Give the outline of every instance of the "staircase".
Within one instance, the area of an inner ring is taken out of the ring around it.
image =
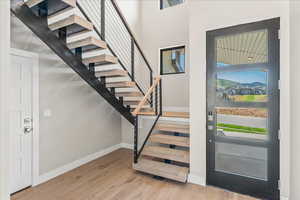
[[[189,169],[189,123],[178,123],[175,119],[189,119],[188,113],[162,112],[162,82],[161,77],[153,78],[153,72],[145,56],[135,38],[119,8],[114,0],[11,0],[11,12],[18,18],[51,49],[88,84],[135,127],[134,136],[134,161],[133,168],[146,173],[182,182],[186,182]],[[140,135],[139,130],[139,118],[146,115],[151,116],[155,119],[144,142],[139,142]]]
[[[128,26],[117,5],[113,0],[81,0],[80,2],[75,0],[28,0],[24,2],[23,0],[11,0],[11,12],[27,26],[50,48],[87,83],[93,88],[109,103],[133,125],[135,120],[131,112],[139,102],[153,82],[153,73],[151,68]],[[113,17],[118,19],[120,24],[119,29],[112,30],[111,27],[114,23],[104,17],[109,15],[117,15]],[[123,33],[127,29],[126,38],[116,40],[104,36],[109,35],[115,36]],[[123,40],[128,41],[129,51],[125,51],[122,47],[116,48],[118,44],[122,44]],[[149,102],[143,107],[153,110],[152,98]],[[143,69],[144,77],[139,76],[136,72]],[[92,15],[90,13],[98,13]],[[116,47],[113,50],[112,46]]]
[[[166,178],[185,183],[187,181],[189,170],[189,148],[190,144],[189,137],[189,132],[188,113],[178,112],[164,112],[152,131],[151,131],[148,142],[144,147],[139,158],[138,158],[137,162],[133,164],[133,168],[139,171],[157,176]],[[145,112],[140,114],[145,115]],[[146,115],[150,115],[148,112]]]

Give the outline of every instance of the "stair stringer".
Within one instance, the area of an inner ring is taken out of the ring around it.
[[[75,56],[72,51],[68,48],[66,43],[60,40],[55,33],[50,30],[48,26],[47,19],[36,16],[30,8],[22,1],[18,0],[14,0],[11,4],[11,12],[19,19],[36,35],[68,65],[86,82],[93,88],[110,104],[131,123],[134,124],[134,118],[129,109],[124,106],[122,102],[117,99],[95,76],[92,72],[87,69],[87,68],[79,58]]]

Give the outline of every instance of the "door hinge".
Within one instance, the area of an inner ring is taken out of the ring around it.
[[[281,37],[281,30],[279,28],[278,33],[278,38],[280,41]]]
[[[281,187],[281,183],[279,179],[278,181],[278,189],[279,191]]]
[[[278,89],[281,90],[281,80],[278,80]]]
[[[281,132],[279,128],[278,133],[278,140],[282,139],[281,138]]]

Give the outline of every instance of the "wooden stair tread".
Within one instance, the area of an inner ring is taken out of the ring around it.
[[[123,104],[128,105],[137,105],[142,101],[134,100],[127,100],[123,102],[125,103]],[[149,105],[150,103],[149,102],[145,102],[145,105]]]
[[[26,5],[30,8],[35,6],[39,4],[44,1],[46,0],[28,0],[26,3]]]
[[[117,97],[143,97],[143,94],[141,92],[137,92],[134,91],[130,92],[119,92],[115,94]]]
[[[60,3],[65,5],[65,7],[71,7],[75,8],[76,6],[76,0],[52,0],[48,2],[48,6],[50,3],[50,10],[52,5],[51,3],[53,2],[57,5],[59,1]],[[26,3],[26,5],[30,8],[31,8],[45,1],[46,0],[28,0]],[[59,6],[62,7],[62,6],[63,5]]]
[[[61,28],[67,27],[67,36],[84,31],[89,31],[93,30],[93,24],[86,20],[76,15],[72,15],[64,19],[58,21],[54,23],[49,25],[49,28],[53,31],[55,31]]]
[[[144,111],[146,112],[141,111],[143,112],[139,112],[138,115],[152,116],[155,116],[157,114],[153,111],[148,112]]]
[[[140,159],[139,159],[138,163],[134,164],[133,167],[135,170],[154,175],[162,177],[181,182],[185,183],[187,180],[189,169],[186,167],[182,167],[161,162],[149,160],[147,159],[142,158]]]
[[[155,112],[153,108],[142,108],[140,112],[137,114],[139,115],[154,116],[155,114]],[[135,111],[133,110],[135,109],[131,109],[131,112]]]
[[[174,124],[162,123],[158,123],[155,128],[157,130],[166,131],[182,133],[189,134],[189,125],[181,124]]]
[[[97,77],[123,77],[128,75],[127,71],[119,69],[115,69],[111,70],[106,70],[100,71],[96,71],[95,74]]]
[[[150,138],[151,143],[152,142],[164,144],[169,144],[178,146],[189,147],[189,138],[187,137],[177,136],[161,134],[152,134]]]
[[[96,56],[95,56],[83,59],[83,62],[86,63],[95,63],[95,65],[112,64],[117,64],[118,62],[118,58],[115,57],[115,56],[104,54]]]
[[[107,47],[106,41],[105,43],[104,41],[94,38],[96,37],[89,37],[76,41],[69,43],[68,46],[70,49],[74,49],[77,48],[82,47],[82,51],[85,52],[97,49],[106,49]]]
[[[179,150],[164,147],[154,146],[146,146],[142,152],[142,155],[148,156],[165,159],[180,162],[185,163],[189,163],[189,151]]]
[[[162,116],[164,117],[168,117],[181,118],[189,118],[189,113],[187,112],[172,112],[166,111],[165,113],[164,111]]]
[[[135,87],[136,85],[136,83],[134,82],[128,81],[124,81],[122,82],[114,82],[106,83],[106,87],[111,88],[122,88]]]

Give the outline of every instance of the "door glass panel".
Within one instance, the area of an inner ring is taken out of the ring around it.
[[[268,114],[267,109],[263,108],[242,108],[220,107],[216,109],[217,121],[217,133],[216,131],[217,136],[221,136],[231,138],[243,138],[247,139],[266,140],[268,136],[267,121]]]
[[[216,45],[215,46],[216,55],[217,67],[224,67],[232,65],[250,64],[261,63],[268,63],[268,30],[264,29],[265,30],[260,30],[238,34],[217,37],[215,40]]]
[[[217,95],[217,101],[242,102],[267,102],[267,72],[263,70],[244,70],[242,71],[221,72],[217,73],[217,85],[216,89]]]
[[[245,145],[233,144],[217,142],[215,144],[215,170],[221,172],[245,176],[258,179],[267,180],[267,149],[263,147],[257,147]]]

